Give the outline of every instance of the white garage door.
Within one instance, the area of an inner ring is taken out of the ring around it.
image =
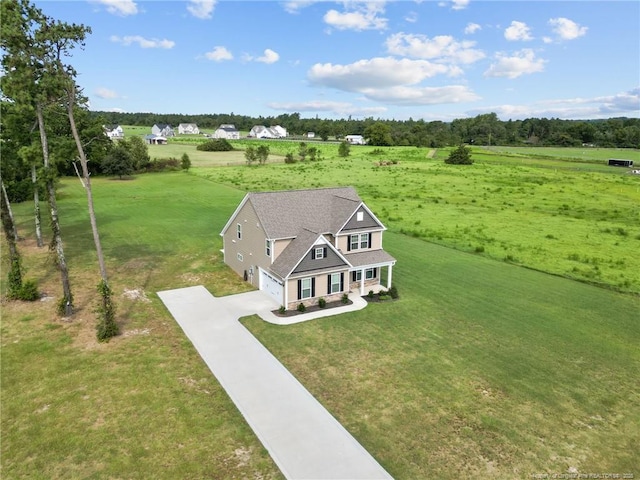
[[[260,289],[266,292],[280,304],[284,303],[283,302],[283,285],[275,278],[264,270],[260,269]]]

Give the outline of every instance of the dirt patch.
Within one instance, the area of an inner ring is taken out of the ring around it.
[[[149,303],[151,301],[147,297],[143,289],[132,289],[130,290],[125,288],[123,293],[123,297],[133,300],[141,301],[145,303]]]

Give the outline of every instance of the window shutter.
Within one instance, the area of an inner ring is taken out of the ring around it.
[[[297,299],[299,300],[301,299],[302,291],[302,280],[298,280],[297,285],[298,283],[298,292]]]
[[[373,269],[373,277],[376,278],[377,278],[377,267]]]
[[[354,271],[352,273],[352,282],[358,281],[357,280],[357,273],[358,272]]]
[[[350,251],[351,249],[351,240],[352,236],[350,235],[349,234],[348,239],[347,251]]]
[[[340,275],[340,292],[344,291],[344,273],[343,271]]]
[[[370,232],[368,235],[368,248],[371,248],[372,244],[372,235]]]
[[[311,280],[311,297],[315,297],[315,278],[314,276]]]
[[[313,259],[317,258],[315,256],[315,247],[312,247],[311,252],[311,258]]]
[[[330,273],[327,277],[327,293],[330,294],[331,294],[331,275]]]
[[[323,257],[326,258],[327,258],[327,247],[324,247],[323,250]]]

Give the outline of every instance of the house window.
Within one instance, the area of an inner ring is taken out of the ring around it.
[[[237,257],[238,261],[243,262],[243,255],[241,253],[237,253]]]
[[[299,299],[304,299],[311,298],[312,296],[312,279],[310,278],[305,278],[301,280],[300,281],[300,292]]]
[[[265,246],[265,250],[266,256],[271,257],[271,242],[270,240],[266,240]]]
[[[338,293],[342,291],[342,274],[340,273],[335,273],[330,275],[330,278],[329,293]]]
[[[321,248],[315,248],[315,259],[320,259],[324,258],[324,248],[320,247]]]
[[[368,248],[369,246],[369,235],[368,233],[364,233],[360,235],[360,248],[363,249]]]
[[[242,238],[242,226],[239,222],[237,225],[237,238],[240,239]]]
[[[360,281],[362,277],[362,270],[352,271],[352,281]]]
[[[376,268],[372,268],[370,269],[366,269],[365,272],[365,278],[368,279],[372,279],[376,278],[377,269]]]
[[[369,233],[363,233],[361,234],[355,234],[349,236],[349,246],[348,250],[366,249],[371,247],[371,238]]]

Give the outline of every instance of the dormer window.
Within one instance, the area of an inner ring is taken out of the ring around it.
[[[315,248],[315,259],[320,259],[324,258],[324,248],[322,247],[318,248]]]

